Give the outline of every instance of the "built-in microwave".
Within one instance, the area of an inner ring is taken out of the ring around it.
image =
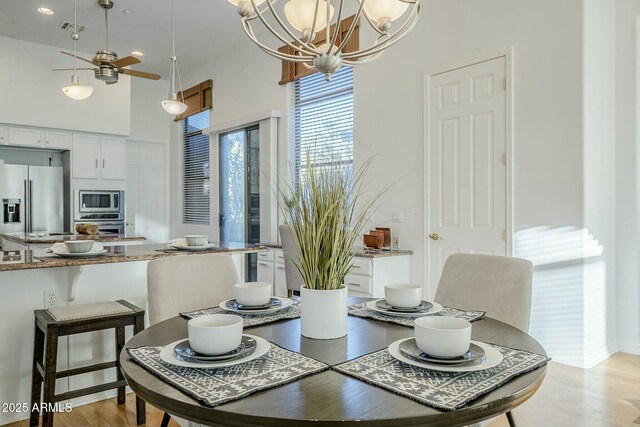
[[[75,196],[75,219],[80,219],[77,214],[118,214],[115,218],[124,214],[124,192],[115,190],[77,190]]]

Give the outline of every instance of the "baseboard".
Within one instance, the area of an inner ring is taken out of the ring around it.
[[[635,355],[640,355],[640,343],[638,342],[622,341],[618,341],[617,343],[618,351]]]
[[[590,357],[585,362],[583,367],[581,368],[588,369],[592,368],[608,358],[617,351],[617,350],[606,345],[600,348],[600,349],[589,354]]]

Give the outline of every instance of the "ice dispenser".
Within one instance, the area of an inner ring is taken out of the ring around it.
[[[21,208],[21,199],[2,199],[3,211],[3,224],[16,224],[21,222],[21,218],[20,214]]]

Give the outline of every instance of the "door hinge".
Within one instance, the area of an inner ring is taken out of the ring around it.
[[[507,80],[505,76],[503,79],[503,89],[506,90],[507,90]]]
[[[502,161],[503,165],[507,165],[507,154],[505,153],[503,153],[502,157]]]
[[[503,229],[501,235],[502,240],[505,241],[507,240],[507,235],[506,230]]]

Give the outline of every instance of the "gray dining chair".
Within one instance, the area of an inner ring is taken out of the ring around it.
[[[220,302],[234,297],[234,285],[239,282],[238,272],[232,259],[229,255],[217,254],[187,255],[164,258],[150,261],[147,266],[147,292],[149,323],[152,325],[175,316],[182,312],[186,312],[204,308],[217,306]],[[171,417],[169,413],[165,412],[160,427],[167,427]]]
[[[447,306],[467,310],[485,310],[487,316],[498,320],[528,332],[530,318],[533,266],[530,261],[523,259],[510,257],[478,254],[452,254],[446,260],[434,299],[438,303]],[[511,427],[515,427],[515,421],[513,415],[510,411],[505,414]]]
[[[294,292],[299,292],[300,288],[304,281],[293,260],[298,259],[300,253],[292,226],[286,224],[279,226],[279,230],[285,262],[285,270],[286,282],[289,296],[292,296]]]

